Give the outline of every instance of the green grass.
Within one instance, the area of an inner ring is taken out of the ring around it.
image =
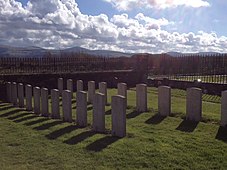
[[[227,129],[219,127],[220,115],[220,100],[213,96],[203,96],[203,120],[199,124],[184,121],[185,113],[185,91],[176,89],[172,90],[172,112],[170,117],[164,118],[157,116],[157,88],[148,88],[148,103],[149,111],[142,113],[135,112],[135,89],[129,90],[128,95],[127,124],[127,136],[121,139],[110,136],[111,123],[110,106],[106,106],[106,134],[100,134],[91,131],[92,113],[92,108],[90,104],[88,107],[88,118],[89,126],[86,128],[79,128],[73,123],[69,123],[37,116],[22,109],[12,107],[9,103],[0,103],[0,169],[76,169],[178,169],[226,169],[227,165]],[[116,89],[109,89],[108,96],[115,95]],[[75,100],[73,103],[73,119],[75,116]],[[108,100],[110,103],[110,96]]]

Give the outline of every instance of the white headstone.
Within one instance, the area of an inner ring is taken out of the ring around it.
[[[12,97],[13,101],[13,105],[16,106],[17,106],[18,102],[17,101],[18,97],[17,90],[17,86],[16,82],[13,82],[12,85],[12,93],[13,99]]]
[[[105,82],[100,82],[99,85],[99,93],[101,93],[105,95],[105,106],[107,103],[107,83]]]
[[[225,91],[223,91],[221,95],[221,118],[220,125],[224,127],[225,126],[227,125],[227,90]]]
[[[25,92],[26,104],[26,110],[28,111],[32,111],[32,86],[27,84],[25,88]]]
[[[73,80],[72,79],[68,79],[67,82],[67,90],[71,91],[73,97]]]
[[[158,106],[159,114],[162,116],[169,116],[171,112],[171,88],[167,86],[159,86],[158,89]]]
[[[95,82],[93,81],[89,81],[88,84],[88,101],[89,103],[93,103],[93,99],[95,94]]]
[[[125,137],[126,135],[126,98],[123,96],[118,95],[116,96],[112,96],[111,106],[112,124],[112,135],[114,136],[121,137]]]
[[[39,87],[35,87],[33,88],[34,100],[34,113],[39,115],[40,113],[40,99],[41,91]]]
[[[77,80],[77,92],[82,91],[83,91],[83,81],[81,80]]]
[[[136,87],[136,108],[138,112],[143,112],[147,111],[147,85],[145,84],[137,84]]]
[[[71,122],[72,122],[72,98],[71,91],[67,90],[64,90],[62,94],[62,101],[63,117],[64,121]]]
[[[63,78],[59,78],[58,81],[58,89],[61,97],[62,94],[63,88]]]
[[[127,98],[127,84],[125,83],[118,83],[117,85],[118,91],[118,95],[125,96],[123,97]]]
[[[78,126],[82,127],[86,127],[87,125],[87,93],[83,91],[79,91],[78,93],[77,91],[76,102],[77,100],[76,105],[76,122]]]
[[[105,132],[105,98],[104,94],[100,93],[95,93],[93,105],[93,120],[92,129],[97,132]]]
[[[126,100],[126,107],[127,105],[127,84],[125,83],[118,83],[117,85],[118,93],[117,94],[125,97],[126,98],[125,102]]]
[[[48,89],[46,88],[42,88],[41,91],[41,112],[42,116],[48,117],[49,115],[49,109],[48,94]]]
[[[19,107],[22,108],[24,107],[24,87],[22,83],[19,83],[18,86],[18,95],[19,103]]]
[[[59,102],[60,102],[59,99],[60,94],[59,96],[59,90],[57,89],[52,89],[51,92],[51,103],[52,101],[51,108],[51,114],[52,112],[51,117],[54,118],[59,119],[60,117],[60,113],[59,109],[60,111]]]
[[[202,116],[202,90],[198,88],[189,88],[187,89],[186,104],[186,119],[189,120],[193,121],[197,121],[197,122],[201,120]]]
[[[12,90],[11,86],[11,82],[7,82],[6,86],[7,88],[7,100],[10,104],[12,102],[11,95],[11,90],[12,92],[11,88]]]

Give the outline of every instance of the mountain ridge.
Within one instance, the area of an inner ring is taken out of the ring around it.
[[[94,56],[114,57],[130,57],[136,54],[151,54],[149,53],[127,53],[115,51],[105,50],[92,50],[77,46],[64,49],[58,49],[60,50],[54,49],[47,49],[40,47],[35,46],[21,47],[17,47],[6,45],[0,45],[0,58],[3,57],[19,57],[23,58],[36,57],[41,58],[47,56],[51,56],[64,57],[64,54],[68,55],[82,53]],[[210,56],[219,54],[221,53],[213,52],[209,52],[189,53],[185,53],[170,51],[171,52],[163,53],[170,56],[175,57],[191,55],[198,55],[205,56],[203,55]]]
[[[55,49],[46,49],[39,47],[34,46],[24,47],[16,47],[4,45],[0,45],[0,57],[40,57],[40,58],[50,54],[52,55],[61,57],[63,55],[61,54],[79,53],[83,53],[95,56],[115,57],[119,57],[123,56],[126,57],[130,57],[134,54],[130,53],[125,53],[116,51],[102,50],[90,50],[85,48],[79,47],[78,46],[64,49],[57,50]]]

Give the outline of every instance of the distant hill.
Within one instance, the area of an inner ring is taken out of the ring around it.
[[[34,46],[24,47],[15,47],[4,45],[0,45],[0,57],[21,57],[25,58],[32,57],[36,57],[53,56],[63,57],[68,54],[70,54],[68,55],[80,53],[87,54],[94,56],[113,57],[122,57],[122,56],[126,57],[130,57],[138,53],[126,53],[114,51],[104,50],[90,50],[85,48],[79,47],[75,47],[58,50],[59,49],[46,49]],[[213,52],[209,52],[191,53],[183,53],[171,51],[166,53],[167,54],[174,57],[184,56],[191,55],[215,55],[220,53]],[[147,53],[142,53],[141,55],[145,54],[149,54]]]
[[[2,46],[1,44],[0,49],[0,57],[42,57],[46,52],[46,50],[41,48],[32,46],[28,47],[18,47],[6,46]]]
[[[42,57],[52,54],[50,55],[57,56],[65,56],[61,54],[81,53],[87,54],[95,56],[114,57],[119,57],[123,56],[127,57],[131,57],[133,54],[128,53],[124,53],[115,51],[101,50],[90,50],[85,48],[79,47],[75,47],[64,49],[59,50],[45,49],[38,47],[33,46],[27,47],[16,47],[0,45],[0,57]]]

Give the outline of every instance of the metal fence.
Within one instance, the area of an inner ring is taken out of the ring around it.
[[[177,57],[173,57],[166,54],[161,54],[163,55],[157,55],[159,56],[154,55],[151,57],[149,57],[148,64],[149,73],[150,77],[157,78],[161,78],[165,77],[171,79],[175,79],[191,81],[198,80],[198,79],[202,81],[209,82],[215,82],[226,83],[227,81],[227,54],[205,55],[182,55]]]
[[[43,58],[0,58],[0,74],[5,74],[28,73],[65,73],[89,71],[94,71],[117,70],[133,70],[137,68],[136,64],[140,61],[136,58],[132,58],[120,57],[116,58],[98,57],[45,57]]]

